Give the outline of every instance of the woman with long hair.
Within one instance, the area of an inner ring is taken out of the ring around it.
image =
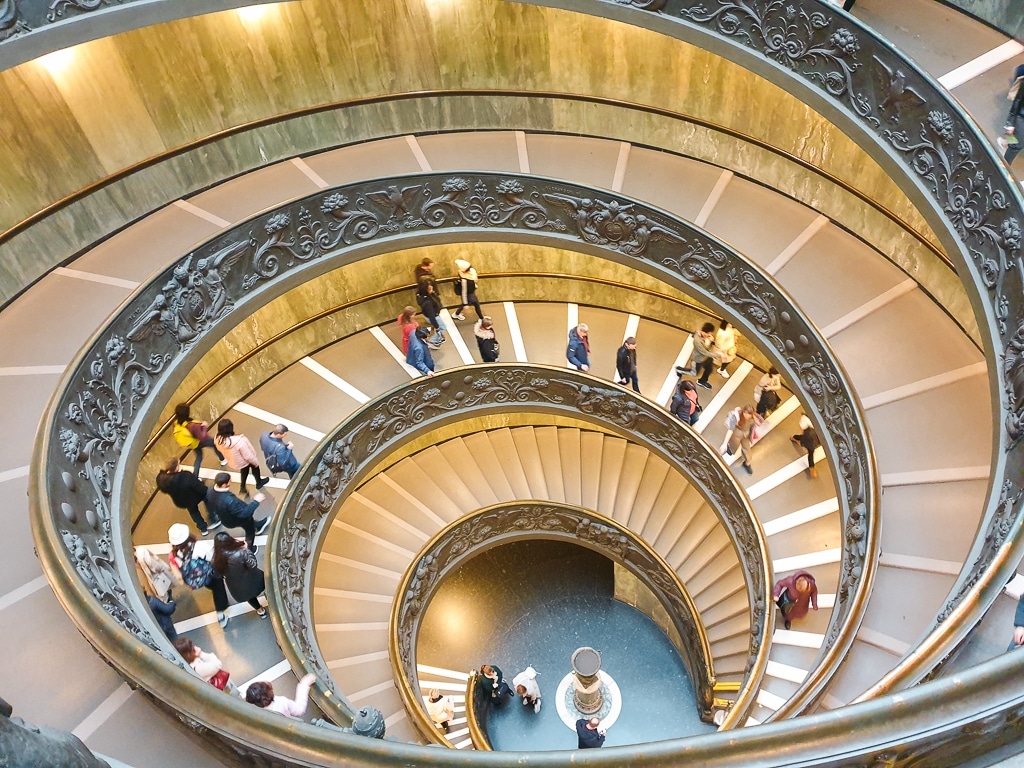
[[[224,579],[228,589],[233,597],[240,602],[244,601],[254,608],[258,616],[265,619],[268,614],[257,598],[265,591],[265,574],[258,566],[255,555],[249,550],[245,541],[236,539],[223,531],[216,535],[214,545],[213,570]]]
[[[225,612],[229,603],[223,578],[214,571],[211,563],[194,551],[197,539],[190,532],[188,526],[182,523],[175,523],[168,529],[168,539],[171,546],[169,557],[169,563],[177,572],[178,579],[193,590],[208,588],[212,593],[218,620],[221,627],[226,627],[228,618]]]
[[[246,487],[249,474],[251,470],[255,479],[256,490],[258,491],[269,482],[269,478],[262,478],[259,465],[259,460],[250,440],[246,436],[235,434],[232,420],[225,418],[218,421],[216,444],[226,456],[228,465],[232,470],[239,471],[241,476],[240,482],[243,495],[248,496]]]

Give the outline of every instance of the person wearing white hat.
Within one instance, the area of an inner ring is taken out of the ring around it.
[[[473,306],[479,320],[483,319],[484,315],[476,295],[476,288],[478,280],[477,272],[466,259],[456,259],[455,264],[458,270],[458,279],[455,285],[456,293],[461,301],[461,305],[457,313],[451,315],[455,320],[465,320],[464,311],[467,306]]]

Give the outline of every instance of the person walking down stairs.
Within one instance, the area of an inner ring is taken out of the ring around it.
[[[814,453],[820,442],[812,423],[806,414],[802,414],[799,421],[800,432],[791,436],[791,441],[805,449],[808,461],[808,474],[813,479],[817,479],[818,475],[815,465]]]

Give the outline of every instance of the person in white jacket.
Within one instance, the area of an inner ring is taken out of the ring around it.
[[[515,692],[522,697],[523,706],[532,706],[536,714],[541,710],[541,692],[538,684],[536,680],[538,673],[532,666],[528,666],[526,669],[514,677],[512,682]]]
[[[454,716],[454,701],[451,696],[443,696],[437,688],[430,690],[426,703],[426,707],[428,714],[433,722],[446,733],[448,732],[450,723]]]
[[[309,690],[316,678],[314,674],[308,673],[298,681],[294,700],[281,696],[275,696],[272,683],[260,681],[251,683],[246,690],[245,700],[268,711],[279,713],[294,719],[301,719],[305,714],[307,708]]]

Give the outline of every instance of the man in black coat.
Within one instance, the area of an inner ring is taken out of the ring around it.
[[[204,536],[212,529],[221,525],[220,518],[207,506],[209,524],[203,517],[199,509],[199,502],[205,502],[208,489],[204,482],[195,474],[184,469],[177,459],[171,459],[157,475],[156,482],[159,490],[169,495],[176,507],[187,510],[192,520]]]
[[[631,383],[633,391],[640,393],[638,382],[636,354],[636,338],[631,336],[624,340],[623,344],[619,349],[617,353],[616,369],[618,382],[623,385]]]
[[[593,717],[588,719],[582,718],[576,721],[576,729],[578,737],[578,749],[600,748],[604,744],[606,736],[604,729],[600,727],[601,720],[597,717]]]
[[[254,512],[265,498],[263,493],[257,492],[249,502],[243,501],[230,491],[230,475],[224,471],[216,475],[214,488],[209,489],[206,498],[206,505],[211,514],[216,514],[227,527],[243,529],[248,547],[254,554],[258,551],[254,539],[257,534],[261,534],[269,524],[269,517],[254,521]]]

